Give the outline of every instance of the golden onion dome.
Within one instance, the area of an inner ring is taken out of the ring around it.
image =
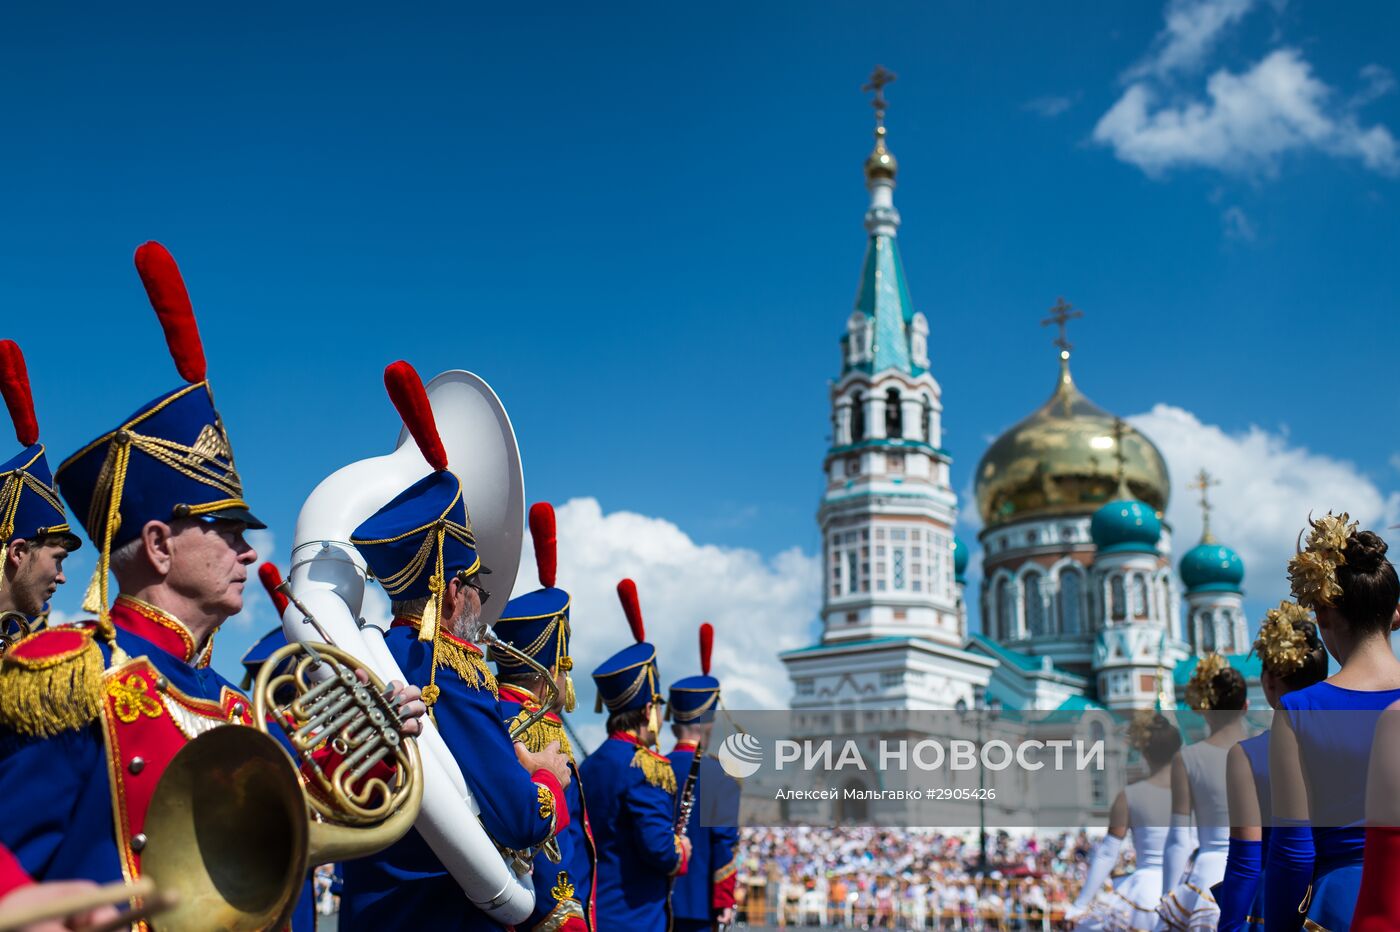
[[[1170,482],[1165,460],[1152,442],[1129,425],[1098,407],[1077,389],[1069,373],[1068,353],[1061,352],[1060,379],[1052,396],[1044,405],[1000,436],[985,452],[975,472],[975,497],[983,522],[988,527],[1031,517],[1065,514],[1089,514],[1111,499],[1131,497],[1147,504],[1161,517],[1169,499]],[[1119,490],[1119,468],[1126,490]]]
[[[898,167],[897,161],[891,152],[886,147],[886,128],[881,124],[876,127],[876,144],[874,149],[865,161],[864,172],[868,183],[872,183],[878,178],[885,178],[894,181]]]

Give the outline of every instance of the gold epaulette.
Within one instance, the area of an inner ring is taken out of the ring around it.
[[[83,627],[65,626],[40,631],[25,638],[6,651],[0,665],[0,724],[20,734],[48,737],[67,731],[84,728],[100,716],[103,704],[103,658],[90,630]]]
[[[673,795],[677,792],[677,783],[675,773],[669,760],[665,757],[646,747],[638,747],[632,761],[632,766],[640,768],[648,782],[652,785],[660,788]]]
[[[498,697],[498,685],[495,677],[489,669],[481,652],[473,647],[459,642],[449,636],[439,636],[434,661],[436,668],[447,667],[453,670],[468,686],[489,691],[494,697]]]
[[[537,753],[544,751],[551,743],[558,742],[560,751],[573,760],[570,742],[561,721],[545,716],[514,739],[525,744],[530,753]],[[508,730],[512,730],[520,723],[528,719],[533,713],[529,707],[522,707],[521,711],[513,718],[506,723]]]

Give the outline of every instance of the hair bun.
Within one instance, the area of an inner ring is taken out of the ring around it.
[[[1371,530],[1357,531],[1348,543],[1345,553],[1347,563],[1356,571],[1367,573],[1375,572],[1386,558],[1388,545],[1381,537]]]

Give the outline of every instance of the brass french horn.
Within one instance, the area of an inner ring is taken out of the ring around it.
[[[165,769],[148,809],[141,873],[177,903],[153,923],[158,932],[190,932],[215,929],[239,932],[280,928],[290,919],[309,869],[314,865],[366,856],[391,845],[410,829],[420,810],[423,790],[422,765],[415,741],[399,734],[400,714],[382,681],[370,674],[361,680],[363,665],[347,652],[330,645],[291,644],[275,652],[262,666],[252,692],[254,727],[219,726],[187,743]],[[269,720],[282,730],[292,753],[267,732]]]

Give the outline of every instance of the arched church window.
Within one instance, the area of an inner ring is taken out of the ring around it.
[[[1082,577],[1078,571],[1070,568],[1063,568],[1059,574],[1059,614],[1061,632],[1067,634],[1078,634],[1082,628],[1081,610],[1082,590]]]
[[[1134,575],[1132,591],[1133,617],[1138,618],[1148,617],[1148,591],[1145,577],[1140,573]]]
[[[857,391],[852,398],[851,425],[851,437],[853,443],[866,439],[866,423],[865,400],[863,393]]]
[[[927,443],[932,443],[933,406],[929,397],[924,395],[922,405],[922,439]]]
[[[1126,616],[1126,595],[1124,579],[1121,575],[1114,575],[1110,583],[1110,615],[1113,620],[1124,620]]]
[[[885,417],[885,433],[888,438],[899,438],[903,436],[903,415],[901,398],[898,389],[892,388],[886,392]]]
[[[1201,635],[1201,651],[1207,653],[1216,650],[1216,642],[1215,619],[1213,613],[1205,610],[1200,617]]]
[[[1040,636],[1048,633],[1046,623],[1045,603],[1043,596],[1042,575],[1038,573],[1029,573],[1024,580],[1027,627],[1031,636]]]
[[[1010,581],[1004,578],[998,581],[996,589],[996,616],[998,629],[996,633],[996,639],[1009,639],[1013,636],[1014,628],[1013,622],[1014,614],[1014,607],[1012,601]]]

